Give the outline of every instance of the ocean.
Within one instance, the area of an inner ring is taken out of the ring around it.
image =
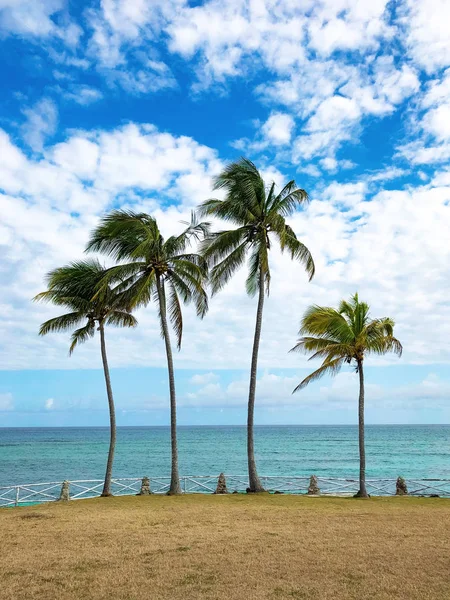
[[[109,435],[108,428],[0,428],[0,486],[19,484],[82,479],[100,479],[104,477]],[[353,477],[358,476],[358,426],[256,426],[255,431],[256,456],[259,475],[267,475]],[[450,425],[368,425],[366,431],[367,477],[450,478]],[[247,471],[246,456],[246,428],[237,426],[183,426],[178,429],[180,475],[218,475],[221,471],[231,475],[245,475]],[[170,431],[168,427],[119,427],[113,477],[170,476]]]

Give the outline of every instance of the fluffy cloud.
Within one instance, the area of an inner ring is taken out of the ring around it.
[[[4,393],[0,394],[0,412],[13,411],[14,409],[14,404],[13,397],[11,393]]]
[[[197,374],[193,376],[190,380],[190,383],[197,386],[201,386],[216,382],[218,379],[218,375],[212,372],[208,372],[210,373],[202,374]]]
[[[0,9],[0,25],[4,32],[45,38],[45,48],[54,62],[81,71],[92,64],[111,89],[121,88],[128,94],[142,95],[179,87],[175,71],[183,67],[182,85],[188,84],[197,95],[208,89],[224,93],[231,79],[245,78],[249,87],[269,109],[262,126],[257,128],[254,140],[245,138],[234,143],[234,147],[258,152],[274,150],[280,158],[320,174],[319,166],[333,173],[345,168],[345,158],[338,160],[336,154],[349,143],[358,140],[366,120],[393,114],[405,101],[414,106],[420,93],[420,72],[425,71],[432,78],[448,65],[449,43],[444,23],[448,9],[444,0],[421,1],[403,0],[395,8],[386,0],[363,3],[357,0],[327,0],[296,2],[289,0],[209,0],[193,5],[186,0],[141,0],[131,3],[124,0],[96,0],[75,24],[62,0],[44,0],[27,11],[27,2],[5,0]],[[447,141],[448,93],[445,102],[430,108],[422,127],[440,142]],[[418,162],[430,163],[446,160],[449,149],[423,142],[418,149],[402,142],[401,155],[407,158],[414,153]],[[100,93],[86,84],[59,82],[64,97],[85,105],[100,99]],[[303,132],[292,142],[292,153],[279,151],[290,142],[294,128]],[[320,162],[312,166],[304,165],[303,161],[317,158]],[[324,161],[336,161],[331,170]],[[40,148],[42,142],[39,137],[35,143]]]
[[[42,152],[46,139],[54,134],[56,130],[58,119],[58,110],[54,101],[48,98],[43,98],[33,106],[22,111],[26,118],[21,130],[23,138],[28,145],[35,151]]]
[[[53,398],[50,398],[45,401],[45,410],[51,410],[54,408],[55,402]]]
[[[413,140],[399,147],[399,155],[403,156],[415,164],[433,164],[447,161],[450,157],[450,129],[449,125],[450,111],[450,68],[428,81],[423,95],[417,98],[415,109],[412,113],[410,119]]]
[[[55,313],[55,308],[31,305],[31,298],[43,288],[45,272],[60,264],[82,257],[89,232],[97,222],[97,217],[108,207],[121,205],[154,212],[160,219],[163,229],[169,233],[181,231],[180,219],[189,220],[189,208],[210,193],[210,177],[222,166],[214,151],[186,137],[176,137],[159,131],[152,125],[129,125],[114,131],[78,132],[64,142],[46,148],[45,157],[31,159],[15,146],[4,131],[0,131],[0,152],[3,158],[0,166],[2,221],[0,229],[0,251],[2,255],[1,283],[9,285],[0,319],[0,330],[3,341],[0,354],[12,369],[28,362],[24,352],[25,345],[43,352],[39,363],[28,363],[43,368],[80,365],[97,365],[98,354],[94,344],[88,344],[73,361],[67,361],[67,336],[39,339],[36,334],[39,322]],[[119,355],[111,351],[113,364],[134,364],[133,340],[119,330],[110,333]],[[159,338],[156,314],[150,309],[139,317],[143,330]],[[157,344],[157,349],[143,352],[141,364],[156,363],[163,357]],[[164,208],[162,198],[169,202],[175,199],[178,205]],[[197,322],[191,319],[194,328]]]
[[[292,130],[294,126],[294,121],[291,115],[280,113],[272,113],[263,126],[262,130],[269,143],[271,143],[276,146],[288,144],[291,140]]]
[[[13,33],[18,34],[33,35],[41,37],[45,37],[55,33],[56,28],[52,16],[63,9],[64,5],[64,0],[43,0],[31,3],[27,0],[2,0],[0,7],[0,30],[4,35]]]
[[[404,21],[407,31],[407,44],[408,50],[413,59],[429,72],[432,72],[438,68],[448,66],[448,58],[450,50],[450,41],[445,24],[450,20],[450,8],[447,0],[429,0],[425,2],[419,2],[415,0],[406,0],[402,5]]]
[[[66,141],[46,148],[45,157],[30,159],[2,131],[0,138],[2,161],[0,167],[2,219],[0,242],[3,260],[0,281],[4,294],[0,322],[0,357],[3,368],[60,368],[101,366],[95,341],[78,350],[69,361],[67,357],[67,336],[59,335],[37,338],[38,324],[56,313],[53,307],[30,304],[30,299],[43,288],[44,274],[53,267],[82,256],[88,233],[95,226],[99,214],[111,206],[124,206],[154,212],[166,234],[179,231],[193,206],[210,195],[211,176],[223,166],[216,153],[191,138],[161,132],[153,126],[130,124],[115,130],[73,133]],[[450,204],[450,189],[445,171],[429,183],[413,188],[377,191],[379,182],[391,177],[389,169],[349,183],[335,182],[313,189],[311,205],[291,219],[292,226],[314,255],[318,274],[309,285],[304,270],[274,249],[272,256],[272,288],[266,304],[260,360],[261,368],[305,366],[305,358],[286,353],[294,345],[300,316],[310,303],[333,304],[357,290],[371,303],[373,316],[391,315],[398,322],[397,333],[405,346],[404,363],[449,362],[450,352],[448,265],[450,252],[447,242]],[[184,347],[176,359],[178,365],[201,368],[247,368],[250,358],[256,302],[244,294],[245,270],[239,271],[226,288],[212,300],[209,314],[200,323],[191,309],[186,309]],[[156,312],[152,306],[137,313],[140,325],[135,331],[108,330],[108,344],[112,366],[165,364]],[[284,183],[279,171],[263,170],[266,179]],[[374,358],[374,364],[396,364],[396,357]],[[197,384],[218,385],[212,377]]]
[[[76,85],[71,86],[69,90],[66,91],[62,91],[63,96],[67,99],[75,102],[83,106],[87,106],[100,100],[103,98],[103,94],[97,89],[90,87],[86,85]]]
[[[35,3],[5,0],[0,5],[0,34],[39,40],[41,50],[58,69],[58,91],[64,99],[84,105],[105,100],[120,87],[126,96],[182,86],[182,93],[226,93],[231,80],[241,80],[260,103],[261,114],[254,121],[254,135],[235,142],[234,147],[252,151],[266,178],[281,184],[285,178],[272,162],[292,177],[294,171],[317,178],[309,208],[291,219],[297,232],[314,253],[318,276],[308,285],[303,270],[275,251],[273,255],[273,285],[266,307],[261,364],[265,367],[302,365],[302,358],[285,355],[293,344],[300,316],[309,302],[334,302],[357,289],[373,304],[374,315],[389,313],[399,321],[399,335],[405,343],[405,360],[411,362],[449,361],[450,350],[443,335],[436,346],[432,331],[445,331],[449,318],[447,303],[449,181],[448,168],[435,166],[450,160],[448,38],[445,23],[446,5],[439,0],[428,3],[404,0],[395,8],[385,0],[362,3],[356,0],[264,0],[146,1],[106,0],[94,3],[74,25],[62,1],[51,0]],[[6,297],[0,316],[3,367],[92,366],[98,364],[95,344],[88,345],[67,363],[65,336],[36,339],[38,322],[54,313],[50,308],[30,306],[29,299],[41,288],[45,272],[58,264],[81,256],[87,236],[102,212],[115,205],[155,212],[165,232],[176,232],[192,207],[210,194],[211,178],[223,165],[216,151],[186,136],[169,134],[149,124],[111,124],[109,129],[79,129],[60,135],[58,144],[50,144],[59,116],[53,101],[45,97],[25,109],[22,137],[40,156],[31,157],[4,132],[0,130],[0,174],[2,218],[0,233],[2,260],[0,278]],[[178,364],[207,368],[247,366],[250,354],[255,305],[243,292],[245,275],[242,270],[211,304],[211,312],[201,324],[187,311],[185,345]],[[161,347],[147,342],[159,336],[155,313],[151,308],[138,314],[142,326],[136,332],[110,332],[112,364],[165,364]],[[351,157],[342,154],[375,121],[387,116],[404,125],[401,148],[387,168],[367,157],[367,172],[354,163],[366,154],[363,143]],[[410,171],[413,163],[431,167],[417,174],[423,182],[403,188],[398,180]],[[181,84],[173,74],[183,71]],[[16,123],[4,125],[16,133]],[[96,87],[102,76],[107,85]],[[342,180],[332,181],[343,169]]]
[[[307,408],[316,415],[322,410],[337,410],[350,411],[355,417],[350,421],[356,421],[359,384],[358,376],[347,368],[332,378],[327,377],[320,382],[309,386],[296,394],[291,393],[305,374],[299,375],[276,374],[267,369],[257,379],[257,410],[272,409],[278,410],[298,408],[302,416]],[[365,386],[367,411],[370,415],[374,409],[391,411],[401,410],[412,411],[422,408],[425,401],[429,409],[437,409],[446,408],[450,391],[450,384],[431,372],[420,382],[406,385],[388,384],[382,381],[376,383],[366,382]],[[208,408],[214,407],[245,408],[248,400],[248,376],[243,376],[227,384],[218,382],[217,375],[215,383],[207,383],[199,389],[180,398],[179,407]],[[159,407],[163,401],[156,400],[146,407]]]

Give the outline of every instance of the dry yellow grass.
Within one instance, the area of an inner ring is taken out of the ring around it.
[[[336,498],[309,498],[278,495],[246,496],[231,495],[226,497],[208,496],[110,498],[0,510],[0,600],[61,599],[182,600],[195,599],[318,599],[437,600],[450,598],[450,501],[442,499],[382,498],[367,500]]]

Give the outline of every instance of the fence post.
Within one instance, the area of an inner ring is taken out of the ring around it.
[[[19,503],[19,498],[20,488],[18,485],[16,488],[15,505],[17,507]]]
[[[148,477],[143,477],[141,483],[141,487],[139,492],[137,495],[141,496],[144,495],[151,495],[150,480]]]
[[[408,495],[407,485],[405,479],[399,476],[396,481],[396,495]]]
[[[318,480],[316,476],[315,475],[311,475],[307,494],[310,495],[316,495],[320,494],[320,490],[318,486]]]
[[[70,497],[70,482],[66,480],[62,482],[62,485],[60,495],[58,501],[69,501]]]
[[[219,475],[217,486],[215,491],[214,494],[228,494],[228,493],[225,476],[223,472]]]

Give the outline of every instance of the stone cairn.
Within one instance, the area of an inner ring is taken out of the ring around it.
[[[408,492],[406,483],[405,479],[399,476],[397,479],[396,484],[396,495],[408,495]]]
[[[224,473],[220,473],[218,480],[217,486],[215,491],[214,494],[228,494],[228,493],[225,476]]]
[[[70,497],[70,485],[69,481],[65,480],[62,484],[60,495],[58,501],[69,501]]]
[[[307,494],[310,495],[318,495],[320,494],[320,490],[318,486],[318,480],[316,476],[315,475],[311,475]]]
[[[150,495],[151,493],[150,485],[150,481],[149,477],[143,477],[142,479],[141,486],[140,490],[137,495],[139,496],[144,495]]]

